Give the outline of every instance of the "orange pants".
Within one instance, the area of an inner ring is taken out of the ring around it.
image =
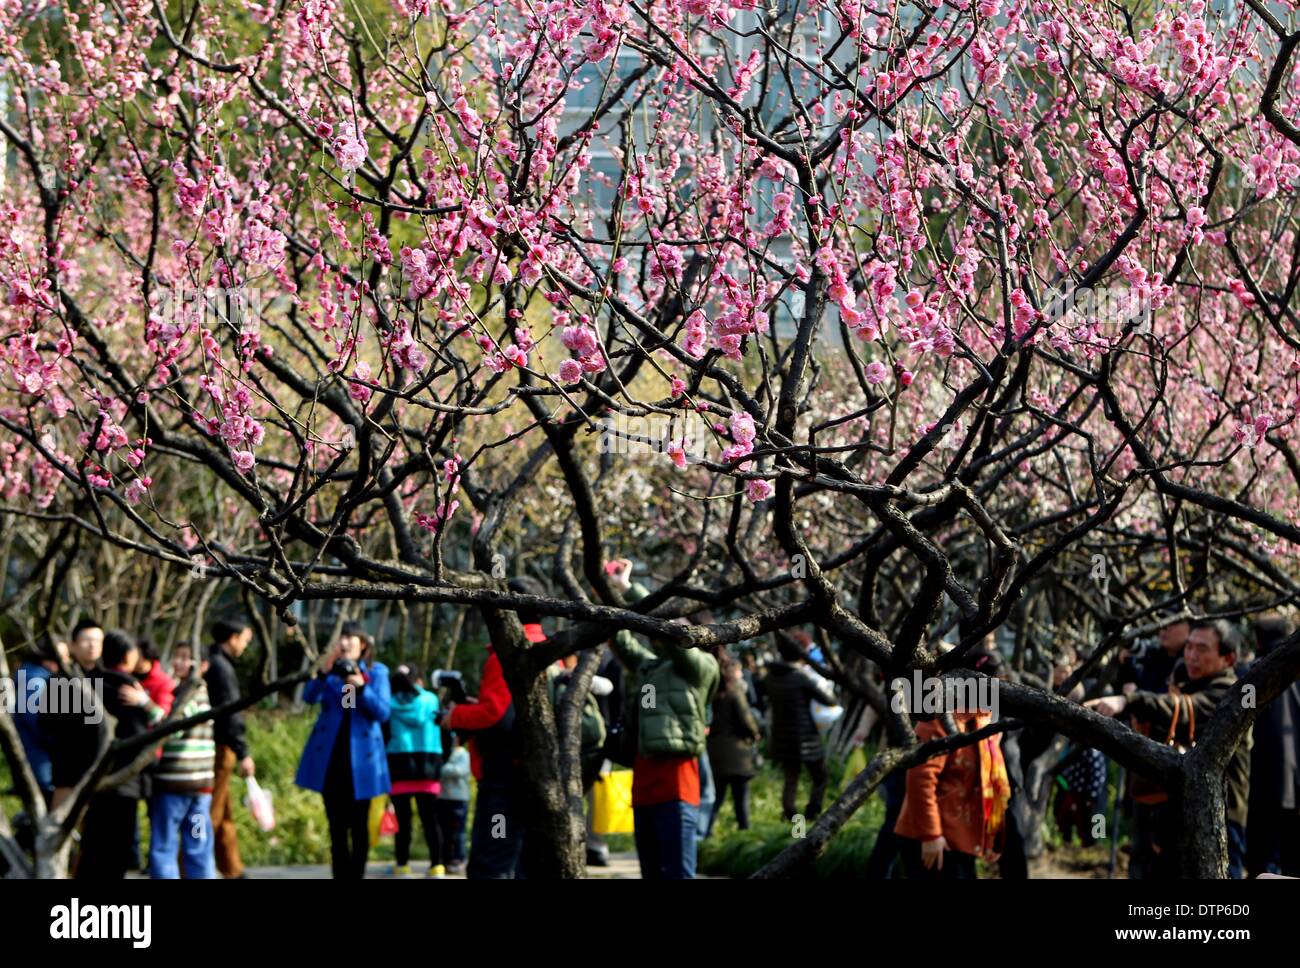
[[[238,762],[235,751],[228,747],[218,744],[216,753],[215,776],[211,807],[211,812],[215,841],[215,858],[218,869],[225,878],[239,878],[243,873],[243,865],[240,855],[231,794],[231,785]]]

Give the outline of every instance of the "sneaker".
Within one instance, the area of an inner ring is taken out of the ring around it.
[[[444,865],[439,864],[437,865],[433,865],[429,868],[427,876],[431,878],[436,878],[438,879],[445,878],[446,874],[446,869]]]
[[[447,866],[447,875],[460,875],[464,874],[467,865],[463,862],[453,862]]]
[[[409,864],[405,865],[395,865],[390,868],[390,876],[400,878],[408,878],[412,876],[411,866]]]
[[[608,849],[588,848],[586,852],[586,862],[587,866],[606,868],[610,866],[608,855]]]

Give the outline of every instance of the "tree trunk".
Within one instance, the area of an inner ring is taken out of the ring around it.
[[[580,810],[575,818],[571,800],[581,805],[580,782],[576,776],[571,778],[574,789],[568,791],[562,769],[558,735],[544,670],[535,670],[525,645],[522,628],[515,614],[483,609],[488,629],[502,665],[515,707],[516,726],[521,732],[528,803],[523,805],[527,819],[527,872],[529,879],[573,879],[585,877],[585,831]]]
[[[1182,826],[1179,836],[1181,875],[1187,879],[1223,879],[1227,877],[1227,839],[1223,772],[1205,768],[1196,748],[1188,753],[1182,780],[1182,795],[1172,797],[1173,816],[1181,816]]]

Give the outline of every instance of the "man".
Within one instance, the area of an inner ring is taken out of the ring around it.
[[[215,771],[211,804],[211,815],[215,838],[216,864],[222,875],[228,878],[244,877],[234,817],[231,782],[235,772],[246,778],[254,775],[255,765],[248,748],[242,711],[216,717],[214,721],[215,753]],[[209,667],[204,677],[212,709],[240,699],[241,695],[235,664],[248,648],[252,638],[252,629],[240,621],[222,620],[213,625]]]
[[[1248,869],[1251,876],[1269,873],[1300,877],[1300,682],[1292,684],[1272,702],[1259,709],[1253,728],[1254,746],[1251,756],[1251,778],[1248,817]],[[1279,615],[1265,615],[1256,620],[1255,629],[1257,654],[1261,660],[1292,635],[1291,625]]]
[[[1195,731],[1202,729],[1235,681],[1236,645],[1232,628],[1223,620],[1204,620],[1191,623],[1183,651],[1187,680],[1169,693],[1137,690],[1129,695],[1105,696],[1084,704],[1103,715],[1113,717],[1125,713],[1149,728],[1149,735],[1158,742],[1170,741],[1190,748]],[[1245,857],[1245,831],[1249,785],[1250,742],[1247,738],[1236,748],[1225,773],[1225,801],[1229,855],[1229,877],[1242,877]],[[1140,875],[1174,879],[1180,876],[1177,838],[1178,818],[1171,814],[1167,803],[1158,806],[1160,818],[1153,832],[1151,865],[1144,865]]]
[[[100,624],[89,618],[82,618],[74,627],[69,648],[69,652],[79,671],[87,675],[98,668],[103,649],[104,631]]]
[[[1158,641],[1135,653],[1126,648],[1119,652],[1120,666],[1117,681],[1125,695],[1140,691],[1157,694],[1167,693],[1174,677],[1185,678],[1185,671],[1182,667],[1182,652],[1190,632],[1190,623],[1183,618],[1166,624],[1158,631]],[[1163,805],[1140,802],[1132,797],[1132,789],[1127,789],[1124,807],[1130,821],[1132,850],[1129,867],[1129,878],[1143,879],[1159,866],[1158,851],[1155,844],[1160,828],[1168,822]]]
[[[475,701],[456,704],[444,715],[443,724],[452,730],[468,734],[472,774],[479,783],[471,834],[471,850],[466,875],[468,879],[509,879],[515,877],[522,858],[526,821],[524,780],[521,768],[521,742],[515,722],[515,707],[496,651],[489,642],[487,658],[483,664],[478,697]],[[537,643],[546,639],[538,615],[522,609],[517,613],[528,641]],[[520,577],[507,582],[512,591],[527,594],[543,594],[536,580]]]
[[[1119,680],[1127,694],[1136,691],[1156,693],[1166,693],[1178,667],[1192,626],[1186,619],[1180,619],[1164,625],[1158,632],[1158,645],[1149,647],[1137,653],[1122,648],[1119,655],[1121,663]]]
[[[75,702],[73,690],[78,690],[83,704],[81,713],[74,709],[64,709],[42,716],[41,727],[50,754],[52,791],[51,806],[57,807],[70,797],[79,780],[93,764],[97,749],[98,725],[87,723],[87,713],[103,712],[89,708],[87,704],[95,702],[95,689],[102,689],[102,669],[100,665],[104,642],[104,630],[98,622],[88,618],[81,618],[74,627],[68,648],[72,678],[52,677],[45,687],[51,695],[66,697],[64,701]]]
[[[75,876],[80,880],[121,880],[135,864],[134,847],[137,835],[137,806],[140,799],[147,796],[148,781],[143,774],[137,774],[114,787],[98,792],[90,799],[82,829],[81,852]],[[102,651],[105,711],[116,720],[115,740],[120,742],[145,733],[165,717],[165,711],[152,701],[133,675],[139,656],[137,644],[125,632],[113,631],[103,637]],[[109,771],[124,769],[134,758],[137,752],[120,754]]]
[[[654,640],[646,647],[631,634],[622,629],[610,643],[626,671],[628,693],[625,702],[628,729],[636,739],[632,798],[637,852],[643,880],[691,879],[695,877],[700,789],[699,757],[706,747],[706,711],[710,709],[721,678],[717,659],[702,650]],[[611,579],[633,602],[646,596],[647,590],[631,582],[631,562],[622,558],[611,572]]]

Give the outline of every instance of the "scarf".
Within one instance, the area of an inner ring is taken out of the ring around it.
[[[992,736],[981,740],[978,745],[980,761],[984,826],[983,842],[986,850],[992,849],[1000,854],[1005,826],[1006,811],[1011,795],[1009,779],[999,743],[1000,737]]]

